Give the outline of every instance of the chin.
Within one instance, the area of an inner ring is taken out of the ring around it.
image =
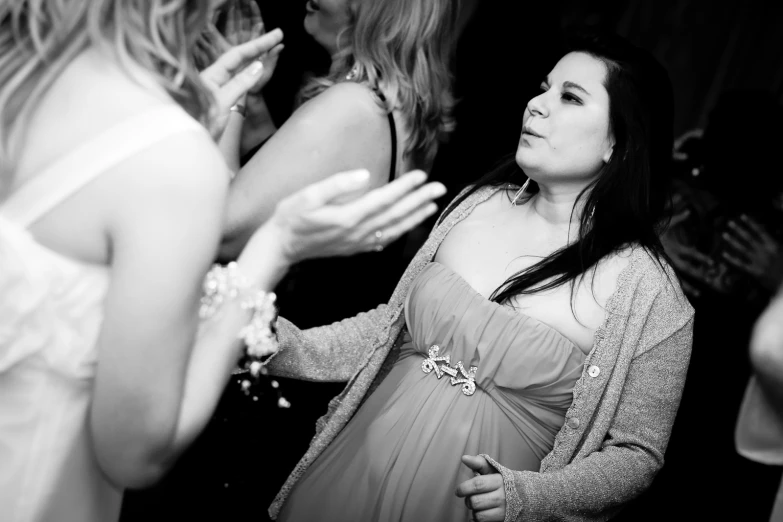
[[[530,155],[530,151],[520,145],[517,149],[515,157],[515,160],[518,166],[524,170],[533,167]]]
[[[314,13],[310,13],[308,12],[305,16],[303,23],[304,31],[311,36],[313,36],[314,29],[315,19]]]

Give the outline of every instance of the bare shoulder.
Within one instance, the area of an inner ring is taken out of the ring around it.
[[[344,82],[332,86],[304,104],[294,113],[289,121],[294,124],[313,126],[317,129],[329,128],[334,131],[341,132],[361,132],[385,130],[387,123],[382,117],[384,113],[371,89],[366,86],[352,82]]]
[[[149,147],[118,165],[111,174],[110,179],[117,184],[118,192],[129,196],[137,195],[146,200],[161,196],[170,197],[180,201],[194,199],[203,203],[210,202],[221,203],[226,194],[229,180],[228,169],[219,151],[209,135],[204,131],[195,128],[174,134]]]
[[[87,50],[75,58],[54,82],[37,104],[29,123],[16,174],[21,179],[33,176],[54,161],[118,124],[157,106],[174,103],[165,91],[149,73],[137,71],[134,78],[110,58],[94,50]]]
[[[359,84],[347,82],[332,86],[297,109],[243,169],[258,172],[291,172],[294,178],[312,182],[337,172],[358,168],[366,168],[371,172],[375,185],[384,184],[388,179],[391,145],[388,122],[371,89]]]

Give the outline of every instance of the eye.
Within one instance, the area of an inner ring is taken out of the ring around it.
[[[546,92],[548,89],[549,88],[546,82],[542,82],[539,87],[539,88],[542,92]]]
[[[580,104],[580,106],[582,102],[581,99],[571,93],[567,92],[564,92],[561,97],[564,101],[571,103]]]

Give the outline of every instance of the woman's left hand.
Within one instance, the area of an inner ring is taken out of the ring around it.
[[[214,123],[220,133],[224,127],[229,117],[229,109],[235,104],[250,90],[269,81],[272,75],[279,55],[283,48],[282,42],[283,34],[280,29],[276,29],[248,42],[231,48],[219,57],[215,62],[200,73],[201,80],[212,92],[216,101],[216,117]]]
[[[506,501],[503,478],[487,461],[484,457],[465,455],[462,458],[462,462],[477,474],[475,477],[462,483],[457,487],[456,495],[465,499],[466,506],[473,511],[473,520],[480,522],[501,522],[505,519],[506,511]]]
[[[737,220],[729,222],[729,230],[725,232],[723,237],[727,244],[731,247],[731,251],[725,251],[721,254],[728,263],[748,274],[754,278],[770,293],[774,293],[778,288],[783,280],[783,246],[766,231],[764,227],[747,216],[743,215]]]

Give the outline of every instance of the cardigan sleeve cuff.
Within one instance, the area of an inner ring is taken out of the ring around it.
[[[491,457],[485,454],[480,454],[480,456],[485,458],[489,464],[493,466],[501,475],[503,480],[506,500],[506,508],[504,522],[515,522],[518,518],[522,510],[523,506],[522,500],[515,485],[515,478],[511,470],[501,465]]]

